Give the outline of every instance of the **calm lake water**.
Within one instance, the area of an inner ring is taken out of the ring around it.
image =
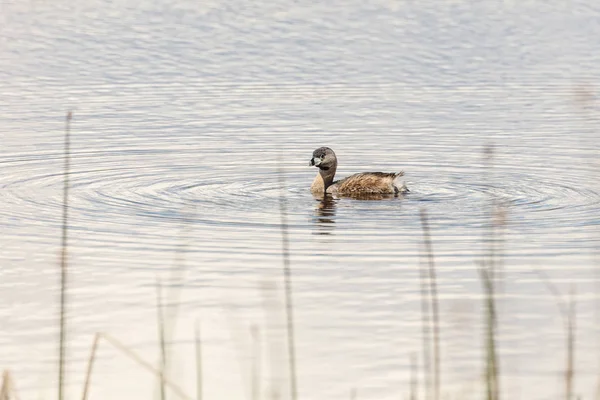
[[[157,280],[162,280],[171,357],[169,375],[191,395],[195,394],[194,328],[200,323],[205,399],[288,398],[288,383],[279,202],[282,193],[287,200],[299,391],[301,399],[349,399],[354,388],[359,399],[408,399],[412,356],[421,357],[419,273],[423,243],[419,211],[428,211],[437,269],[440,301],[442,393],[450,398],[481,398],[483,365],[483,293],[476,265],[486,253],[491,198],[506,207],[506,224],[498,229],[499,251],[504,267],[498,302],[498,331],[504,399],[561,399],[565,358],[565,330],[556,300],[536,270],[565,295],[575,287],[577,308],[575,392],[593,400],[599,373],[600,122],[596,88],[600,78],[600,6],[594,1],[551,2],[539,1],[334,1],[318,4],[278,1],[92,1],[76,5],[61,0],[50,2],[0,2],[0,367],[11,369],[23,399],[56,398],[60,245],[65,111],[73,109],[67,374],[69,398],[80,398],[86,362],[95,332],[109,333],[154,365],[158,365]],[[321,207],[308,190],[316,171],[307,164],[315,147],[331,146],[339,156],[339,177],[362,171],[405,171],[410,196],[376,201],[337,199]],[[157,395],[156,378],[112,346],[100,343],[90,399],[147,399]],[[484,147],[494,144],[494,160],[485,162]],[[279,159],[286,185],[280,185]]]

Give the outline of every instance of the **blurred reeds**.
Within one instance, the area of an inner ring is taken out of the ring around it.
[[[11,399],[16,400],[20,400],[20,398],[15,385],[11,372],[5,369],[2,375],[2,380],[0,384],[0,400],[9,400]]]
[[[500,395],[499,372],[496,339],[496,327],[497,323],[495,295],[493,276],[488,266],[484,264],[479,267],[480,278],[482,282],[485,294],[484,296],[485,310],[484,321],[485,319],[485,330],[484,339],[486,356],[485,359],[485,370],[486,400],[498,400]]]
[[[101,339],[109,344],[120,352],[157,377],[164,386],[172,390],[179,398],[189,400],[194,398],[188,395],[175,383],[167,377],[164,374],[160,367],[158,369],[150,363],[146,361],[133,350],[109,334],[100,332],[96,333],[92,347],[92,351],[88,360],[88,364],[86,378],[84,382],[84,389],[82,399],[85,400],[89,397],[92,373],[99,345]]]
[[[73,112],[69,111],[66,116],[65,123],[64,148],[64,160],[63,199],[62,230],[60,268],[60,313],[59,332],[58,391],[58,400],[63,400],[64,383],[65,377],[64,377],[66,350],[66,313],[67,297],[68,237],[68,222],[69,200],[69,179],[71,159],[70,149],[71,144],[70,126]]]
[[[280,190],[280,208],[282,247],[284,282],[286,305],[285,303],[287,325],[289,370],[290,374],[290,392],[292,400],[297,400],[298,396],[296,367],[295,339],[293,309],[292,286],[292,279],[290,262],[289,241],[289,229],[287,221],[287,203],[285,178],[285,174],[280,159],[279,162],[279,169],[278,173]]]
[[[156,307],[157,311],[157,318],[158,332],[160,348],[160,367],[159,369],[160,375],[159,379],[160,395],[161,400],[166,400],[166,394],[164,380],[165,373],[167,360],[167,355],[165,337],[165,325],[163,309],[162,298],[162,287],[160,282],[157,278],[157,303]]]
[[[415,353],[410,356],[410,383],[409,400],[417,400],[418,396],[418,372],[417,357]]]
[[[574,398],[573,393],[574,379],[575,375],[574,366],[576,335],[576,300],[575,302],[576,291],[575,286],[571,284],[568,300],[565,300],[563,295],[558,289],[550,280],[544,272],[537,270],[536,272],[539,277],[541,282],[545,285],[550,293],[554,296],[557,307],[563,321],[565,333],[565,342],[566,354],[564,375],[565,385],[565,400],[571,400]]]
[[[197,321],[195,332],[195,341],[196,375],[196,400],[203,400],[203,384],[202,361],[202,351],[201,336],[200,325]]]
[[[489,201],[487,207],[484,207],[484,223],[489,228],[487,232],[483,230],[484,234],[483,241],[487,248],[481,261],[477,262],[478,270],[484,293],[484,332],[485,366],[484,372],[486,400],[500,400],[500,382],[499,361],[497,347],[497,317],[496,288],[498,280],[501,279],[502,273],[498,269],[497,231],[504,225],[506,219],[499,217],[504,214],[503,208],[499,205],[493,190],[493,171],[495,150],[493,145],[484,146],[483,157],[484,170],[483,175],[485,181],[492,184],[492,189],[489,193]]]
[[[259,328],[255,325],[251,326],[252,346],[252,363],[251,394],[252,392],[251,399],[254,400],[259,400],[261,395],[261,388],[260,384],[261,380],[261,365],[262,361],[261,356],[260,333]]]
[[[420,287],[422,312],[423,358],[424,381],[426,398],[439,400],[441,391],[439,305],[436,267],[428,216],[425,209],[421,209],[420,216],[427,269],[422,262],[420,269]],[[487,400],[500,400],[500,379],[497,346],[497,314],[495,281],[498,277],[495,268],[499,251],[496,240],[497,228],[505,223],[505,211],[492,197],[490,217],[489,245],[487,255],[477,266],[484,291],[485,327],[484,331],[485,357],[485,395]],[[96,333],[92,344],[81,399],[86,400],[89,396],[94,365],[100,342],[104,341],[157,377],[161,386],[161,398],[165,400],[167,387],[181,399],[193,399],[166,374],[167,360],[167,326],[175,320],[166,321],[163,312],[164,307],[160,280],[157,284],[157,310],[161,359],[158,368],[146,361],[131,349],[115,338],[105,333]],[[70,111],[66,116],[65,133],[65,143],[62,233],[60,266],[61,276],[58,399],[63,400],[65,383],[66,347],[68,268],[68,230],[70,154],[70,124],[73,116]],[[284,173],[280,166],[279,172],[281,192],[280,204],[283,268],[288,355],[290,379],[290,397],[294,400],[298,399],[292,284]],[[564,376],[564,399],[574,400],[576,316],[575,288],[571,288],[569,300],[565,301],[558,290],[540,271],[540,279],[554,296],[565,325],[565,340],[566,356]],[[253,342],[252,399],[260,399],[261,361],[260,330],[254,325],[251,330]],[[199,324],[195,331],[196,380],[196,400],[203,400],[202,351]],[[5,369],[0,387],[0,400],[19,399],[11,373]],[[411,372],[409,398],[414,400],[418,398],[417,358],[413,355],[410,362]],[[351,392],[351,398],[356,398],[358,392],[355,387]],[[595,399],[600,399],[600,379]],[[491,159],[493,148],[487,151]],[[183,256],[183,247],[178,254]],[[280,398],[276,393],[271,398]],[[179,278],[183,279],[180,273],[176,273]]]

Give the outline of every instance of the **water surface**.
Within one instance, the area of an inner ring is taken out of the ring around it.
[[[590,0],[551,5],[545,2],[337,2],[315,5],[284,2],[136,2],[111,1],[0,4],[0,152],[1,302],[0,367],[12,369],[24,398],[53,397],[56,383],[58,274],[63,175],[64,112],[73,109],[70,215],[69,391],[78,396],[94,332],[114,335],[151,362],[157,363],[156,281],[163,280],[165,302],[179,305],[172,326],[173,377],[190,395],[194,393],[193,327],[200,322],[204,347],[205,398],[248,398],[252,392],[253,325],[259,342],[261,394],[288,392],[283,307],[280,196],[286,199],[294,295],[299,391],[303,399],[347,399],[355,387],[359,398],[393,399],[409,394],[410,356],[421,354],[419,274],[422,235],[419,211],[425,207],[429,216],[438,273],[441,314],[443,393],[460,398],[476,398],[482,386],[482,288],[475,264],[487,253],[491,198],[506,208],[506,223],[498,231],[504,270],[499,310],[499,340],[504,393],[512,399],[553,399],[561,395],[565,348],[563,323],[554,298],[535,271],[540,270],[565,294],[573,284],[577,292],[576,391],[591,399],[600,369],[598,346],[598,260],[600,212],[598,117],[597,97],[600,8]],[[405,171],[410,196],[376,201],[337,199],[323,205],[307,191],[316,171],[306,166],[313,150],[324,145],[334,148],[339,158],[338,176],[369,170]],[[149,398],[157,389],[153,377],[110,346],[101,345],[91,398]],[[493,160],[484,157],[484,147],[494,144]]]

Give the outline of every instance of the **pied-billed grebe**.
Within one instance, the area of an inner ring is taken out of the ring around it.
[[[334,178],[337,167],[337,158],[333,150],[327,147],[320,147],[313,152],[313,156],[308,165],[318,167],[319,171],[311,186],[311,191],[315,194],[321,194],[328,193],[340,195],[386,194],[400,194],[407,193],[408,189],[403,182],[397,180],[404,175],[403,171],[391,173],[373,172],[358,173],[334,182]]]

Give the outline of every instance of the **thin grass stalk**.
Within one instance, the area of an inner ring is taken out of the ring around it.
[[[96,332],[92,346],[92,348],[90,353],[90,357],[88,359],[88,364],[86,374],[83,391],[82,396],[82,400],[87,400],[89,391],[89,385],[90,383],[97,350],[100,338],[100,334]]]
[[[166,298],[166,306],[163,306],[164,336],[166,342],[170,342],[174,336],[179,310],[181,292],[181,288],[185,279],[186,267],[186,254],[189,243],[189,233],[191,225],[191,218],[187,215],[195,211],[192,205],[187,205],[183,207],[179,237],[179,242],[175,250],[175,254],[174,261],[170,270],[169,282],[164,298]],[[164,373],[167,375],[173,375],[171,370],[175,355],[171,348],[165,348],[165,358]]]
[[[420,259],[419,273],[420,277],[420,292],[421,314],[422,347],[423,380],[424,384],[424,397],[426,400],[430,400],[432,391],[431,378],[431,350],[430,317],[429,291],[427,283],[427,269],[425,263]]]
[[[261,364],[261,352],[259,331],[257,326],[253,325],[251,328],[251,332],[253,341],[252,372],[252,400],[259,400],[260,396]]]
[[[203,396],[203,381],[202,360],[201,337],[200,329],[200,325],[197,321],[195,332],[195,344],[196,366],[196,400],[202,400]]]
[[[491,277],[488,277],[488,298],[487,302],[488,316],[488,340],[489,362],[489,377],[493,394],[493,400],[499,400],[499,378],[496,333],[496,328],[497,324],[496,313],[495,295],[494,284]]]
[[[562,295],[555,285],[553,285],[545,274],[541,271],[536,271],[541,280],[555,298],[556,304],[563,321],[565,328],[566,350],[565,381],[565,400],[571,400],[573,397],[574,375],[574,357],[576,329],[576,303],[575,299],[576,291],[574,287],[571,287],[569,300],[565,301]],[[596,397],[600,397],[600,390],[599,390]]]
[[[598,121],[593,111],[597,109],[597,91],[595,87],[588,82],[583,82],[574,87],[575,104],[585,119],[589,130],[594,133],[593,137],[598,137]],[[594,303],[594,314],[596,334],[596,344],[597,350],[600,346],[600,331],[599,333],[600,323],[600,247],[596,246],[596,249],[592,253],[594,269],[594,285],[596,297]],[[600,164],[597,158],[584,158],[588,161],[590,174],[589,181],[594,183],[600,181]],[[600,236],[600,230],[596,229],[595,231],[590,231],[590,240],[597,240]],[[595,393],[595,399],[600,400],[600,375],[599,377]],[[600,357],[597,364],[600,365]]]
[[[65,364],[66,340],[66,319],[67,287],[67,267],[68,245],[68,233],[69,185],[70,161],[70,125],[72,118],[72,113],[70,110],[66,116],[65,125],[64,148],[64,165],[63,200],[61,255],[60,267],[61,269],[60,304],[59,351],[59,365],[58,388],[58,400],[63,400]]]
[[[499,400],[499,372],[496,345],[496,315],[494,291],[494,286],[490,271],[484,264],[481,264],[479,270],[485,293],[486,331],[485,337],[486,349],[486,371],[485,375],[486,381],[486,396],[488,400]]]
[[[165,369],[167,361],[167,356],[165,340],[165,328],[163,312],[162,297],[162,287],[160,282],[157,278],[157,323],[161,354],[160,355],[160,388],[161,400],[166,400],[166,394],[164,382]]]
[[[284,173],[280,159],[279,164],[279,182],[281,190],[280,199],[281,232],[282,236],[282,247],[284,278],[286,304],[288,344],[291,400],[297,400],[298,395],[296,373],[296,363],[293,315],[292,290],[292,281],[290,261],[287,215],[287,203],[285,193],[286,187]]]
[[[3,371],[2,379],[2,383],[0,387],[0,400],[10,400],[10,376],[8,370]]]
[[[422,338],[422,355],[424,391],[424,398],[427,400],[431,400],[432,389],[431,380],[431,353],[430,314],[429,293],[427,282],[427,270],[424,262],[420,261],[419,273],[420,277],[421,322]]]
[[[575,291],[573,285],[570,292],[569,307],[569,312],[566,317],[567,341],[567,357],[565,373],[565,396],[566,400],[573,400],[574,371],[574,353],[575,343],[576,321],[576,314]]]
[[[418,396],[418,373],[417,358],[416,354],[411,354],[410,361],[410,369],[411,373],[410,382],[410,389],[409,400],[417,400]]]
[[[487,238],[484,233],[483,241],[488,244],[488,257],[482,261],[479,270],[483,288],[485,293],[485,320],[486,368],[485,372],[486,384],[486,394],[488,400],[499,400],[500,396],[499,373],[499,366],[496,341],[497,333],[496,286],[497,273],[502,277],[502,271],[497,271],[497,267],[496,256],[498,252],[496,236],[497,234],[496,228],[500,228],[504,223],[504,215],[497,203],[496,197],[491,192],[489,206],[489,230]],[[494,158],[494,146],[490,144],[484,148],[483,154],[485,167],[484,172],[484,177],[486,182],[491,182],[492,178]]]
[[[3,371],[2,380],[0,387],[0,400],[20,400],[11,372],[8,369]]]
[[[439,400],[440,394],[440,383],[441,379],[440,372],[440,340],[439,317],[439,305],[437,293],[436,271],[433,251],[426,210],[422,207],[420,214],[424,238],[424,242],[429,268],[429,289],[431,296],[431,303],[433,330],[433,389],[433,399]]]
[[[495,296],[495,276],[493,268],[490,272],[494,275],[487,275],[487,292],[488,328],[488,343],[489,365],[489,377],[493,394],[493,400],[500,400],[499,367],[497,345],[497,314]]]
[[[161,371],[157,369],[150,363],[146,361],[136,353],[118,340],[106,333],[97,333],[98,339],[102,339],[128,357],[153,374],[158,377],[165,386],[171,389],[173,393],[174,393],[182,399],[189,400],[193,400],[193,398],[185,393],[178,385],[171,381],[161,373]]]

